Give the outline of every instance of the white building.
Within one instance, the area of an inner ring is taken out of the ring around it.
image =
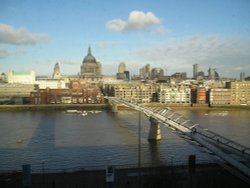
[[[121,98],[130,102],[143,103],[149,103],[153,101],[153,96],[156,92],[156,86],[151,84],[116,84],[118,85],[114,85],[114,96],[118,98]]]
[[[226,88],[212,88],[211,90],[210,88],[209,97],[209,101],[211,105],[217,104],[218,105],[226,105],[230,104],[231,100],[231,90]]]
[[[30,73],[18,72],[10,71],[7,76],[7,82],[9,83],[13,83],[30,84],[34,84],[35,82],[35,71],[32,70]]]
[[[28,84],[12,83],[0,83],[0,98],[3,97],[29,97],[31,92],[35,90],[35,88],[33,84]]]
[[[191,100],[191,97],[190,88],[186,87],[173,87],[169,88],[165,88],[160,90],[158,98],[159,102],[162,103],[175,104],[180,103],[185,104],[189,104]]]
[[[35,85],[36,83],[39,87],[39,89],[44,89],[48,88],[53,89],[65,89],[66,87],[65,81],[60,79],[46,79],[42,80],[39,80],[35,81]]]

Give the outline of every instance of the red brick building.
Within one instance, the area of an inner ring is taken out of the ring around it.
[[[81,80],[72,80],[70,84],[70,88],[68,89],[40,89],[34,92],[31,92],[30,97],[31,104],[71,104],[69,103],[78,104],[100,104],[104,102],[103,95],[101,92],[100,88],[95,85],[91,85]]]

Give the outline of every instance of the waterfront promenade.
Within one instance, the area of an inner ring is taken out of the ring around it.
[[[135,188],[140,187],[151,188],[155,187],[159,188],[163,187],[174,188],[212,188],[216,187],[225,188],[232,188],[236,187],[241,188],[246,188],[250,186],[248,184],[232,175],[227,171],[218,165],[216,164],[202,164],[197,166],[195,172],[191,173],[187,165],[173,166],[144,167],[139,170],[136,168],[115,168],[114,179],[114,183],[107,183],[106,180],[105,170],[81,170],[73,172],[49,173],[39,173],[31,175],[31,188],[40,188],[44,187],[49,188],[60,188],[75,187],[73,188],[82,187],[86,188],[117,187],[126,187]],[[0,174],[0,188],[11,188],[22,187],[22,172],[13,172],[6,174]]]

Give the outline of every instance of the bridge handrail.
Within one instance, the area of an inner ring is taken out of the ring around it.
[[[165,118],[171,119],[168,117],[170,116],[166,116],[165,111],[163,115],[162,114],[163,111],[166,110],[166,112],[174,112],[171,114],[176,114],[180,117],[177,117],[177,119],[172,119],[170,120],[181,125],[191,130],[193,127],[194,125],[196,129],[196,132],[208,138],[219,142],[225,145],[229,144],[229,143],[233,145],[227,145],[237,150],[250,155],[250,148],[244,146],[238,143],[220,135],[202,127],[197,124],[193,123],[191,120],[187,119],[186,119],[181,115],[175,112],[171,109],[169,108],[165,108],[163,109],[159,107],[152,107],[148,108],[137,105],[139,104],[134,104],[124,100],[115,98],[115,101],[116,100],[120,102],[125,103],[128,107],[132,107],[143,112],[151,110],[159,115]],[[191,126],[190,127],[185,125],[186,123],[187,122],[191,122]],[[182,124],[178,121],[181,117],[184,121],[185,120]],[[160,115],[158,112],[158,111],[161,111]],[[114,98],[112,98],[113,99],[114,101]]]
[[[247,147],[238,143],[227,138],[207,129],[200,129],[197,133],[202,135],[203,136],[215,141],[222,144],[234,149],[238,150],[239,151],[243,153],[241,154],[246,154],[250,156],[250,148]],[[207,134],[208,133],[210,134]]]
[[[241,145],[222,136],[211,131],[206,131],[206,133],[204,129],[197,124],[193,124],[189,127],[185,125],[186,126],[182,125],[186,123],[183,123],[177,122],[170,117],[169,116],[167,117],[165,111],[163,115],[158,113],[158,110],[153,111],[151,108],[151,110],[141,106],[137,104],[134,104],[124,100],[120,99],[112,99],[114,100],[118,103],[122,103],[129,107],[130,107],[139,111],[143,112],[150,117],[152,117],[166,125],[167,125],[174,128],[179,131],[188,136],[193,140],[194,140],[204,146],[211,151],[221,158],[229,163],[237,169],[242,172],[249,177],[250,177],[250,169],[247,165],[242,163],[239,159],[233,157],[209,142],[204,138],[209,138],[215,140],[217,140],[213,138],[220,138],[219,141],[223,139],[227,141],[225,142],[220,142],[232,148],[236,151],[240,151],[244,154],[248,154],[249,152],[249,148],[242,146]],[[244,149],[240,149],[237,147],[243,147]],[[238,153],[234,153],[232,154],[236,154]],[[231,145],[228,144],[230,143]]]

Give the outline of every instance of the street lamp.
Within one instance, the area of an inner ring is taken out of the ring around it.
[[[42,175],[43,181],[43,185],[45,185],[45,179],[44,168],[45,160],[42,160]]]
[[[139,187],[141,187],[141,113],[139,110],[138,119],[138,169],[139,175],[138,173],[139,183]]]
[[[171,170],[172,176],[174,172],[173,159],[173,155],[171,155]]]

